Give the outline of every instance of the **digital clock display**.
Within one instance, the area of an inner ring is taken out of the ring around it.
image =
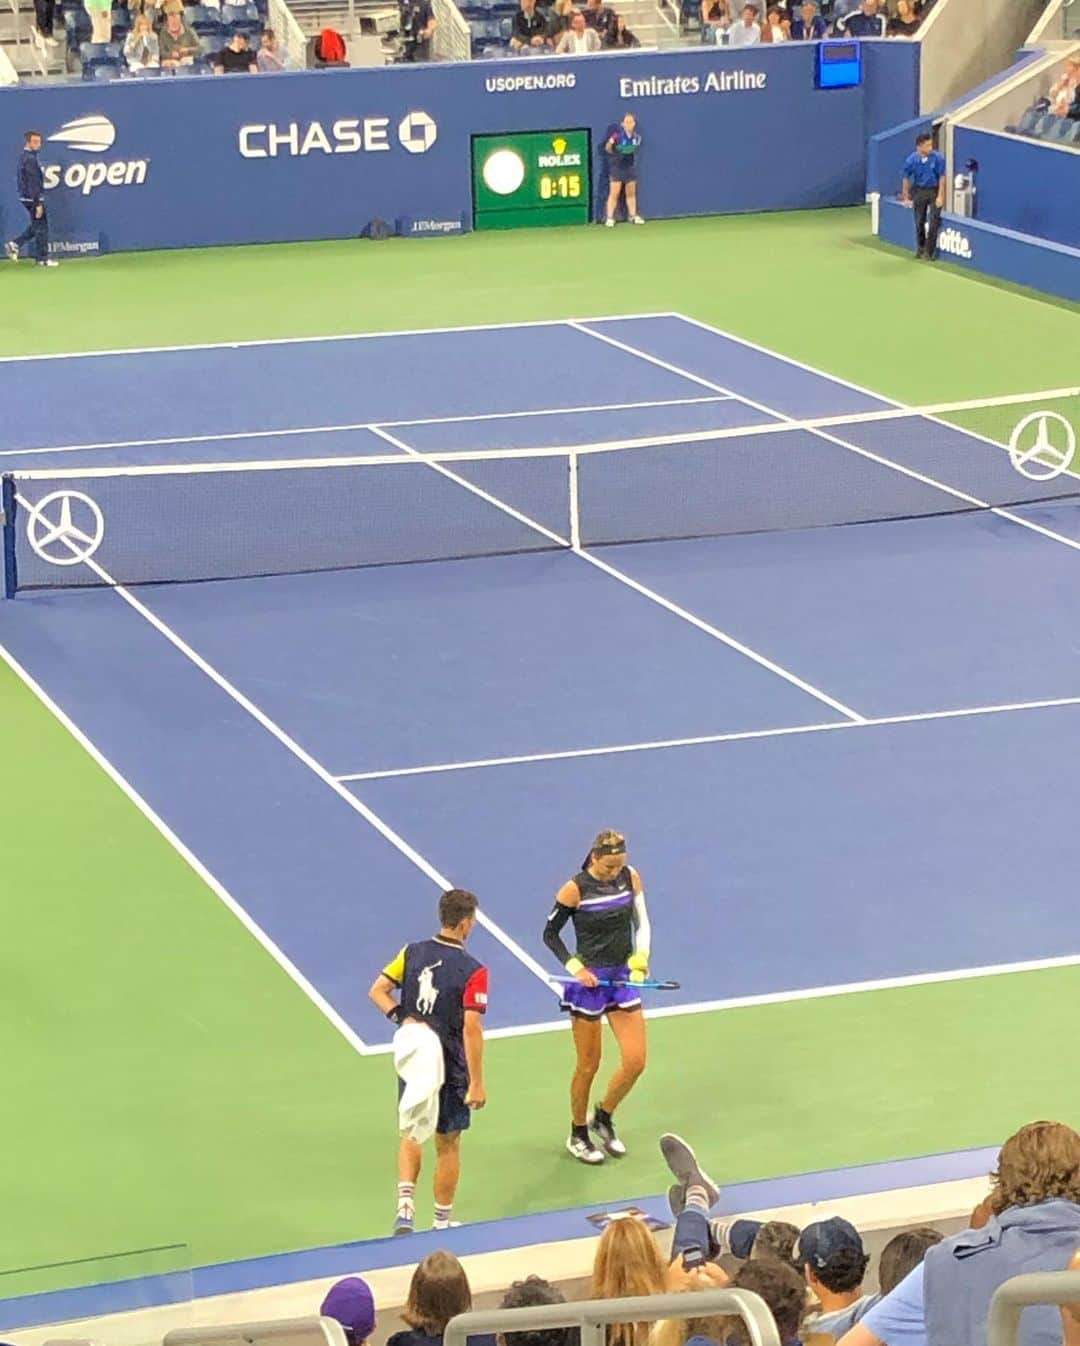
[[[586,128],[537,132],[512,132],[472,137],[472,161],[474,228],[483,229],[590,222],[591,214],[590,136]]]

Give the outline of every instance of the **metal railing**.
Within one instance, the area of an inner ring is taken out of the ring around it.
[[[987,1346],[1016,1346],[1022,1309],[1027,1306],[1044,1305],[1080,1304],[1080,1270],[1051,1273],[1034,1273],[1017,1276],[1007,1281],[998,1288],[991,1301],[987,1322]]]
[[[269,14],[270,24],[288,53],[291,68],[301,70],[307,65],[307,39],[300,25],[285,0],[269,0]]]
[[[348,1346],[343,1328],[337,1320],[317,1315],[299,1318],[249,1322],[218,1326],[176,1329],[165,1334],[162,1346]]]
[[[434,0],[433,13],[437,24],[432,43],[432,54],[437,61],[460,61],[469,60],[471,56],[471,31],[455,0]]]
[[[668,1318],[695,1319],[723,1315],[737,1316],[745,1323],[753,1346],[780,1346],[775,1322],[765,1302],[754,1292],[736,1289],[718,1289],[708,1291],[589,1301],[504,1310],[476,1311],[456,1316],[446,1327],[443,1346],[464,1346],[468,1337],[474,1335],[577,1327],[581,1334],[581,1346],[605,1346],[607,1325],[618,1323],[653,1322]]]

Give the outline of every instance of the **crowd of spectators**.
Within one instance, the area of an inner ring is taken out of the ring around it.
[[[586,1298],[596,1300],[731,1287],[756,1292],[770,1310],[784,1346],[987,1346],[987,1310],[996,1287],[1020,1272],[1080,1269],[1080,1134],[1065,1124],[1042,1121],[1022,1127],[1002,1146],[987,1197],[972,1211],[969,1228],[947,1238],[929,1225],[900,1230],[879,1253],[875,1292],[867,1288],[870,1260],[858,1229],[841,1217],[823,1218],[801,1229],[782,1221],[737,1220],[729,1225],[708,1217],[720,1191],[700,1167],[692,1149],[678,1137],[664,1136],[660,1146],[676,1180],[668,1192],[676,1227],[669,1257],[646,1222],[632,1215],[612,1219],[599,1239]],[[452,1253],[431,1253],[416,1266],[402,1318],[405,1328],[389,1337],[388,1346],[440,1346],[448,1321],[473,1306],[466,1272]],[[607,1330],[607,1346],[748,1346],[749,1338],[741,1319],[694,1315],[688,1299],[688,1316],[657,1322],[613,1324]],[[351,1276],[335,1284],[322,1304],[322,1313],[340,1321],[350,1346],[362,1346],[375,1330],[375,1304],[365,1281]],[[1080,1304],[1028,1309],[1021,1319],[1019,1346],[1080,1346]],[[470,1338],[470,1346],[579,1346],[576,1328],[511,1332],[496,1339]],[[500,1306],[507,1309],[566,1302],[558,1288],[533,1275],[510,1286]]]
[[[639,46],[639,40],[627,26],[624,18],[602,0],[585,0],[582,6],[571,0],[554,0],[550,7],[538,5],[537,0],[520,0],[520,6],[511,18],[509,44],[512,51],[519,54],[536,54],[553,51],[559,54],[573,55],[594,53],[598,51]]]
[[[724,45],[740,47],[768,43],[814,40],[832,36],[866,38],[913,37],[933,0],[820,0],[770,0],[766,3],[742,3],[738,0],[701,0],[701,26],[704,39]]]
[[[113,7],[111,0],[82,0],[91,31],[70,20],[69,45],[86,59],[85,38],[89,38],[93,60],[104,65],[109,73],[169,71],[199,65],[216,73],[272,73],[290,68],[289,54],[274,29],[264,25],[265,8],[240,0],[230,5],[227,0],[204,0],[186,5],[183,0],[129,0]],[[36,0],[36,24],[33,38],[42,48],[60,45],[54,32],[57,0]],[[84,76],[94,72],[84,66]]]

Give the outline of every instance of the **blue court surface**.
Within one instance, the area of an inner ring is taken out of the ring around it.
[[[71,490],[95,501],[105,535],[91,559],[61,566],[15,536],[21,591],[0,609],[6,657],[60,710],[360,1051],[385,1049],[389,1026],[366,1004],[365,986],[398,944],[430,932],[435,889],[454,883],[479,892],[485,917],[475,948],[493,971],[491,1028],[512,1033],[558,1021],[541,931],[552,896],[601,827],[623,828],[651,898],[657,975],[682,981],[665,1014],[717,1003],[1078,958],[1080,926],[1073,890],[1080,859],[1075,790],[1080,714],[1080,505],[1016,473],[1001,445],[677,315],[652,316],[0,362],[0,471],[51,473],[17,480],[22,516]],[[98,468],[201,464],[196,474],[93,475]],[[613,441],[665,439],[611,451]],[[430,453],[467,455],[433,467]]]

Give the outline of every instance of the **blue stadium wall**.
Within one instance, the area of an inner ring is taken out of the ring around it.
[[[971,158],[978,162],[976,211],[979,222],[1074,248],[1080,247],[1080,151],[961,126],[954,133],[954,159],[959,166]]]
[[[7,237],[22,227],[23,213],[14,192],[14,159],[26,127],[41,129],[52,231],[61,241],[122,250],[357,236],[375,219],[412,221],[411,233],[448,232],[471,224],[470,136],[477,133],[588,127],[595,145],[627,107],[636,111],[646,142],[641,169],[642,210],[649,218],[847,205],[864,200],[869,137],[916,114],[918,103],[918,43],[865,42],[863,87],[829,92],[815,89],[813,46],[801,44],[742,52],[711,49],[475,62],[368,70],[81,83],[0,90],[0,143],[10,168],[0,162],[0,229]]]

